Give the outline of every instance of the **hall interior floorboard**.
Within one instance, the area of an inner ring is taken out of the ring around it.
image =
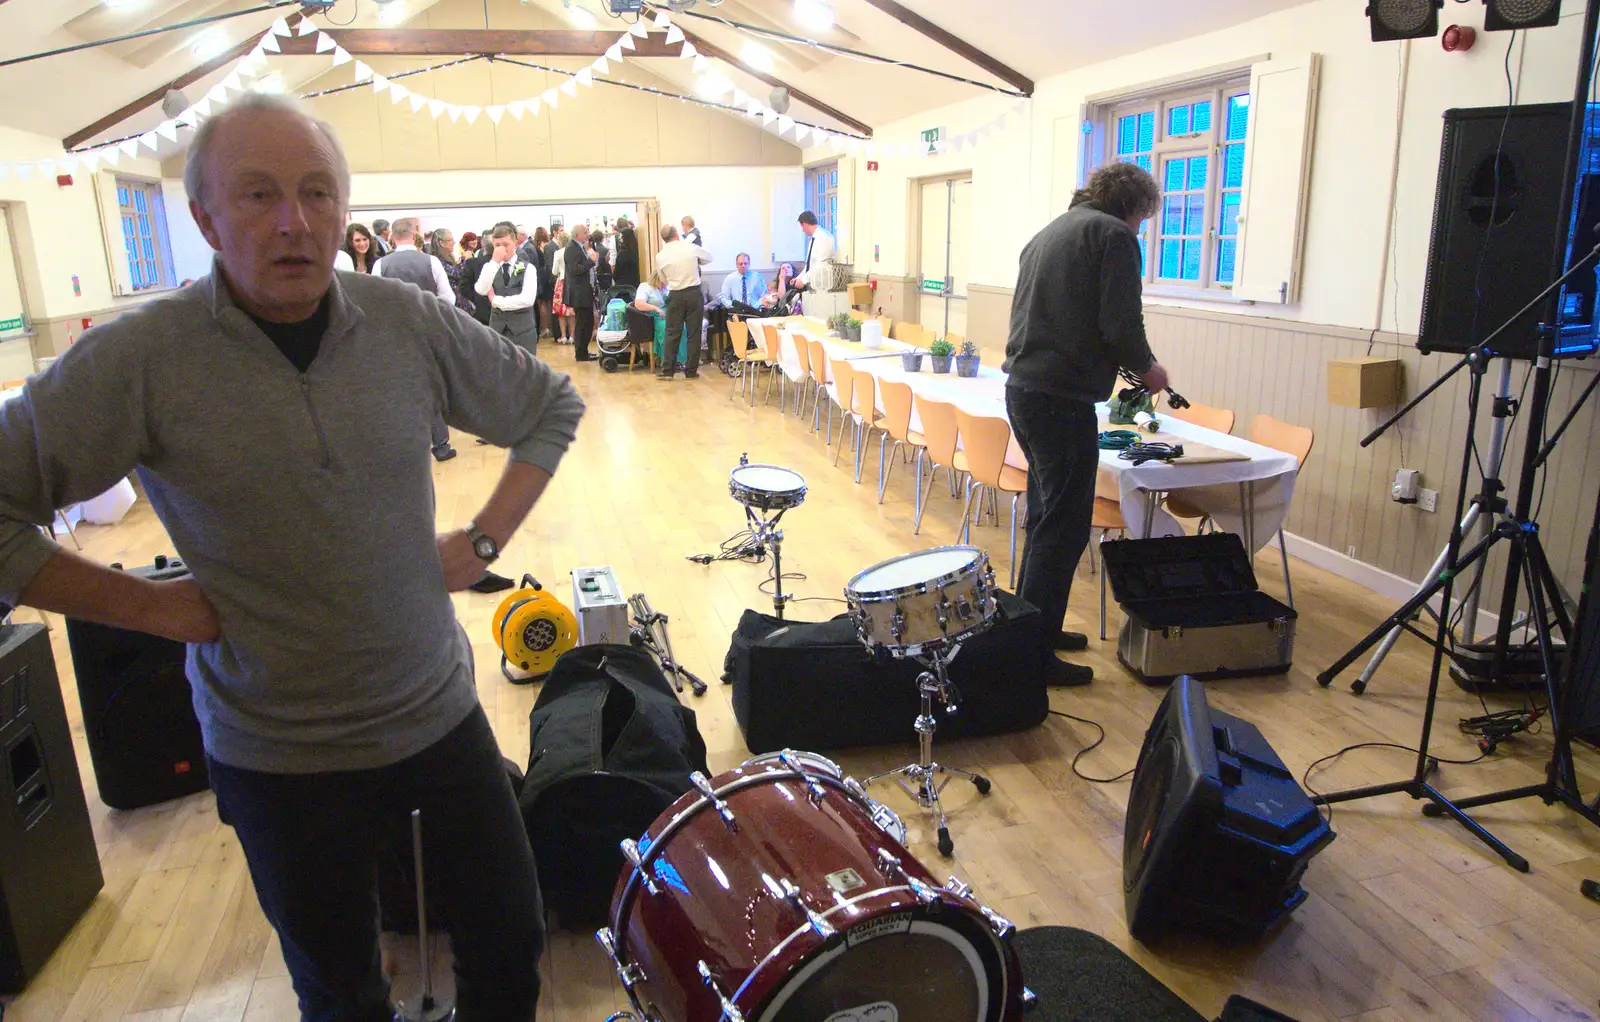
[[[1404,795],[1337,806],[1332,822],[1338,838],[1308,869],[1309,901],[1264,940],[1231,949],[1189,937],[1146,948],[1130,939],[1123,920],[1120,855],[1128,781],[1094,785],[1072,775],[1069,762],[1095,735],[1088,726],[1057,717],[1026,733],[938,745],[941,759],[988,773],[995,785],[987,799],[958,783],[947,794],[957,852],[948,865],[937,855],[929,822],[898,789],[875,789],[909,824],[913,849],[932,869],[974,882],[980,897],[1021,926],[1068,924],[1103,934],[1211,1019],[1230,993],[1243,993],[1300,1019],[1421,1020],[1595,1019],[1600,991],[1600,907],[1579,895],[1579,880],[1600,875],[1600,834],[1569,812],[1526,801],[1484,809],[1478,818],[1534,863],[1532,875],[1518,875],[1451,821],[1426,819]],[[669,619],[678,657],[712,686],[704,698],[683,697],[696,710],[715,773],[749,757],[732,713],[730,689],[717,681],[729,637],[744,607],[771,610],[770,598],[756,591],[769,565],[689,563],[743,528],[742,508],[729,497],[726,477],[741,453],[802,472],[810,488],[804,505],[784,516],[784,566],[808,577],[792,583],[791,618],[821,620],[845,609],[830,601],[854,573],[890,556],[955,541],[962,504],[937,483],[920,538],[912,536],[912,467],[897,464],[882,507],[875,502],[876,441],[860,486],[853,483],[848,449],[838,465],[809,424],[771,403],[729,400],[729,380],[708,371],[699,381],[659,383],[646,373],[608,375],[548,343],[540,354],[574,375],[590,409],[575,445],[541,504],[508,546],[496,569],[517,578],[527,571],[567,602],[571,568],[611,564],[627,593],[642,591]],[[52,632],[107,886],[34,984],[6,1008],[11,1021],[118,1020],[125,1022],[287,1022],[298,1015],[277,942],[261,913],[234,834],[218,822],[210,793],[134,812],[109,811],[96,797],[61,620]],[[1213,705],[1256,723],[1293,770],[1356,741],[1416,742],[1429,660],[1421,643],[1404,638],[1362,698],[1348,692],[1349,675],[1323,690],[1313,676],[1393,609],[1389,600],[1297,560],[1292,569],[1301,618],[1294,668],[1287,676],[1227,681],[1208,686]],[[1115,661],[1116,606],[1111,607],[1111,636],[1082,656],[1098,673],[1091,688],[1051,692],[1053,708],[1102,722],[1109,736],[1080,766],[1102,776],[1129,768],[1164,688],[1143,686]],[[544,960],[540,1020],[596,1022],[625,1004],[607,961],[589,933],[554,933]],[[489,620],[501,597],[464,593],[454,600],[474,647],[480,695],[506,755],[527,762],[529,712],[539,689],[502,680]],[[464,525],[494,486],[505,454],[455,435],[460,457],[434,468],[440,529]],[[1546,734],[1518,739],[1478,766],[1443,765],[1437,784],[1453,796],[1538,781],[1551,744]],[[119,525],[79,528],[87,556],[134,566],[172,549],[143,497]],[[1327,790],[1409,777],[1412,757],[1395,750],[1361,750],[1316,773],[1311,783]],[[1435,754],[1465,760],[1477,752],[1454,724],[1481,706],[1445,681]],[[829,753],[859,777],[914,757],[909,719],[903,746]],[[1077,575],[1071,618],[1083,632],[1097,633],[1098,582],[1084,562]],[[1003,582],[1008,571],[1005,505],[1000,525],[973,530]],[[415,941],[388,948],[398,994],[417,988]],[[1256,560],[1265,591],[1283,595],[1275,547]],[[1600,777],[1600,756],[1580,746],[1580,770],[1591,791]],[[437,985],[450,989],[449,957],[441,940],[433,957]]]

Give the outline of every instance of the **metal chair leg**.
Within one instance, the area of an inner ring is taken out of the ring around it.
[[[971,525],[971,514],[974,485],[969,479],[965,487],[965,496],[962,515],[963,526],[958,538],[958,543],[964,544],[969,541]]]
[[[1017,560],[1016,556],[1017,540],[1018,505],[1020,494],[1013,494],[1011,513],[1010,546],[1010,563],[1009,586],[1012,592],[1016,592],[1016,576]]]
[[[846,438],[845,431],[846,423],[842,418],[841,423],[841,435],[839,443],[836,448],[833,463],[836,466],[846,444]]]
[[[1107,637],[1107,586],[1103,560],[1103,554],[1099,547],[1105,542],[1105,533],[1102,529],[1099,543],[1095,551],[1095,556],[1102,559],[1100,574],[1100,641],[1105,641]]]
[[[1286,543],[1283,531],[1281,527],[1278,531],[1278,542],[1282,564],[1287,596],[1287,601],[1292,610],[1295,606],[1286,549]]]
[[[921,457],[919,453],[918,472],[918,482],[920,494],[920,498],[916,509],[913,534],[916,535],[920,533],[920,525],[933,487],[938,468],[937,464],[929,474],[926,490],[921,489]]]
[[[77,540],[74,527],[63,511],[58,509],[55,513],[65,528],[73,542],[76,549],[81,551],[82,547],[81,542]]]

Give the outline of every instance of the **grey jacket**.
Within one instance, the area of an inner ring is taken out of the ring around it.
[[[1142,318],[1142,273],[1137,238],[1126,223],[1086,203],[1057,218],[1032,239],[1022,253],[1004,365],[1010,385],[1092,403],[1103,400],[1112,392],[1119,366],[1141,374],[1153,361]]]
[[[572,440],[584,407],[570,380],[458,311],[404,283],[363,274],[335,273],[330,322],[316,359],[302,375],[234,302],[215,274],[89,331],[18,398],[0,405],[0,600],[11,603],[58,548],[37,529],[59,508],[102,492],[135,469],[174,546],[220,614],[221,639],[189,648],[188,673],[208,752],[224,763],[247,769],[291,773],[373,768],[399,761],[431,745],[463,720],[477,702],[471,647],[454,613],[437,550],[430,426],[438,418],[510,449],[512,458],[554,471]]]

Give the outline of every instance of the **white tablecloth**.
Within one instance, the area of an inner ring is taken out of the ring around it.
[[[1219,527],[1251,539],[1256,550],[1272,540],[1288,511],[1298,466],[1295,456],[1172,418],[1164,418],[1161,431],[1200,444],[1249,456],[1247,461],[1195,464],[1146,463],[1138,466],[1119,458],[1116,451],[1101,451],[1098,493],[1119,500],[1132,537],[1179,535],[1183,531],[1177,521],[1163,510],[1150,511],[1160,493],[1181,490],[1184,500],[1211,515]],[[852,367],[882,380],[909,383],[915,396],[951,403],[970,414],[1007,418],[1005,395],[1007,375],[996,366],[982,365],[976,378],[931,373],[930,359],[925,358],[921,372],[906,372],[897,353],[912,346],[889,339],[875,352],[837,338],[799,335],[820,340],[831,359],[851,359]],[[793,331],[782,330],[781,368],[791,380],[802,377]],[[1013,435],[1006,463],[1026,469],[1026,461]],[[1252,534],[1245,533],[1244,501],[1253,503]],[[920,418],[914,403],[911,428],[920,432]],[[1097,408],[1103,420],[1107,411],[1103,404]]]

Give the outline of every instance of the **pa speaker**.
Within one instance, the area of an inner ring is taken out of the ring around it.
[[[1558,25],[1560,18],[1561,0],[1484,0],[1487,7],[1484,26],[1487,31],[1519,30]]]
[[[102,802],[114,808],[131,810],[205,790],[209,785],[203,743],[185,667],[186,645],[168,639],[69,618],[66,625],[92,765]],[[132,569],[132,573],[161,581],[181,577],[189,573],[181,561],[159,558],[153,567]]]
[[[18,993],[40,970],[102,888],[103,879],[50,643],[42,625],[0,626],[0,993]]]
[[[1208,707],[1203,686],[1184,675],[1172,684],[1145,737],[1132,784],[1125,822],[1123,865],[1126,917],[1133,936],[1148,942],[1178,927],[1218,937],[1246,939],[1256,937],[1306,899],[1300,881],[1311,858],[1334,839],[1333,832],[1255,725]]]
[[[1430,38],[1438,34],[1438,11],[1444,6],[1444,0],[1373,0],[1365,11],[1371,22],[1371,37],[1374,42],[1380,42],[1416,38]]]
[[[1563,271],[1555,255],[1557,241],[1567,239],[1569,226],[1559,221],[1563,210],[1562,190],[1571,107],[1570,103],[1446,110],[1418,347],[1424,352],[1465,353],[1514,316]],[[1562,297],[1565,325],[1555,347],[1559,354],[1588,354],[1594,350],[1594,275],[1582,273]],[[1536,357],[1543,303],[1519,318],[1493,345],[1497,355],[1529,359]],[[1580,223],[1580,241],[1585,252],[1590,242]],[[1585,186],[1598,179],[1585,175]]]

